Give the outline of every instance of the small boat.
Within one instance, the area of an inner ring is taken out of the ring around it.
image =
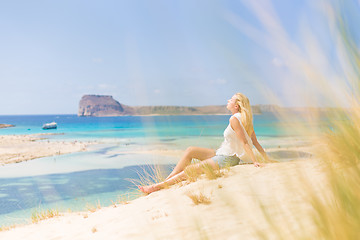
[[[55,122],[50,122],[52,123],[47,123],[42,126],[42,129],[46,130],[49,129],[56,129],[57,127],[57,123]]]

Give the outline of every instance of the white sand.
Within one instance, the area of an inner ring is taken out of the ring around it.
[[[260,206],[262,204],[274,223],[285,231],[290,236],[311,231],[311,222],[308,216],[311,206],[307,198],[307,194],[309,187],[305,182],[322,183],[314,185],[314,192],[320,194],[324,181],[324,175],[321,165],[315,159],[309,159],[294,162],[278,163],[272,163],[260,168],[256,168],[252,165],[240,165],[232,168],[226,176],[213,180],[201,179],[194,183],[187,184],[181,183],[172,187],[139,198],[129,203],[112,207],[103,208],[93,213],[67,213],[62,216],[24,226],[19,226],[10,230],[0,232],[0,239],[102,239],[209,239],[259,239],[258,231],[262,232],[271,239],[278,239],[276,235],[272,235],[274,227],[270,226],[265,219]],[[195,205],[187,194],[201,192],[210,198],[211,203],[207,205],[203,204]],[[303,222],[302,226],[298,224],[299,220]]]
[[[50,141],[46,140],[46,135],[42,134],[35,135],[0,135],[0,165],[20,162],[42,157],[57,155],[81,151],[85,151],[87,147],[90,143],[85,143],[76,141],[70,142]]]

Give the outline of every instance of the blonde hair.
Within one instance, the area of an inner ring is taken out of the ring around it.
[[[235,94],[236,98],[236,103],[239,107],[239,111],[241,115],[241,122],[245,129],[250,138],[253,132],[253,117],[249,100],[244,94],[240,93],[237,93]]]

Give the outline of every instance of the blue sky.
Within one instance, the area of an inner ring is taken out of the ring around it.
[[[338,57],[337,49],[328,20],[327,0],[315,2],[300,0],[261,0],[257,1],[237,0],[133,0],[129,1],[113,0],[91,1],[87,0],[41,1],[14,0],[0,2],[0,77],[1,81],[0,96],[0,115],[21,114],[56,114],[77,113],[78,102],[83,94],[100,94],[111,95],[121,103],[132,106],[139,105],[169,105],[196,106],[224,104],[236,92],[243,92],[249,97],[252,104],[277,104],[291,106],[327,105],[326,98],[321,92],[323,84],[314,84],[303,73],[303,63],[310,64],[305,69],[319,69],[322,75],[331,77],[325,81],[337,91],[341,83],[335,81],[342,76],[342,68],[337,69]],[[359,9],[359,1],[353,0],[350,5]],[[335,92],[341,96],[344,92]]]

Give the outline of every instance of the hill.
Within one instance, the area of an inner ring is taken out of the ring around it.
[[[78,116],[92,116],[96,117],[111,116],[118,116],[131,115],[135,116],[144,115],[203,115],[226,114],[230,114],[230,112],[226,109],[226,105],[200,106],[196,107],[180,106],[130,106],[122,104],[115,100],[112,96],[106,95],[85,95],[80,99],[79,105]],[[261,114],[262,110],[261,111],[262,105],[256,105],[252,107],[253,114]],[[274,108],[274,106],[270,105],[266,105],[265,110]]]

